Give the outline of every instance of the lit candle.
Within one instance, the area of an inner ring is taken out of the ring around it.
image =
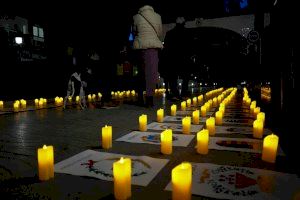
[[[196,106],[197,106],[197,97],[193,97],[193,105]]]
[[[143,114],[144,115],[139,116],[139,130],[142,131],[147,131],[147,115]]]
[[[54,159],[53,150],[53,146],[48,146],[44,145],[43,148],[38,148],[38,170],[39,180],[44,181],[54,177]]]
[[[164,130],[161,134],[161,152],[162,154],[166,154],[168,155],[172,153],[172,131],[171,129],[168,129]]]
[[[222,125],[222,121],[223,115],[222,111],[217,111],[215,115],[216,119],[216,125]]]
[[[131,197],[131,160],[128,158],[124,159],[122,156],[119,160],[113,163],[113,167],[114,187],[114,195],[115,199],[120,200],[125,200]]]
[[[263,134],[263,132],[264,126],[263,121],[259,120],[255,120],[253,123],[253,137],[256,138],[262,138]]]
[[[263,121],[264,124],[265,120],[265,113],[263,112],[261,112],[257,114],[257,119]]]
[[[217,97],[214,97],[213,100],[213,107],[216,107],[218,105],[218,101]]]
[[[19,101],[18,100],[14,102],[13,106],[15,110],[18,110],[20,105]]]
[[[38,166],[39,180],[40,180],[44,181],[49,179],[49,170],[48,166],[47,151],[47,146],[45,145],[44,144],[43,148],[38,148]]]
[[[279,138],[277,135],[272,134],[265,137],[263,143],[262,160],[267,161],[265,162],[275,163],[277,152],[277,150]]]
[[[254,105],[254,109],[255,108],[257,104],[256,105],[257,102],[256,101],[252,101],[250,106],[251,108],[251,105]]]
[[[164,114],[164,110],[162,109],[158,109],[157,112],[157,122],[163,122]]]
[[[246,105],[249,106],[251,102],[251,98],[248,98],[246,101]]]
[[[203,95],[199,95],[197,98],[198,100],[198,104],[201,104],[203,100]]]
[[[184,117],[182,120],[182,132],[185,134],[190,134],[191,121],[191,117]]]
[[[182,101],[184,102],[181,102],[181,110],[184,111],[186,110],[186,101]]]
[[[72,97],[70,95],[68,98],[69,103],[70,102],[72,102]]]
[[[38,103],[39,108],[40,107],[43,107],[44,103],[43,99],[40,99]]]
[[[215,135],[215,118],[214,117],[210,117],[210,118],[206,120],[206,128],[208,129],[209,133],[210,137],[211,136]]]
[[[226,106],[225,105],[225,101],[222,102],[222,104],[221,102],[219,107],[223,107],[224,109],[224,111]]]
[[[256,106],[255,104],[251,104],[250,107],[250,114],[252,114],[253,113]]]
[[[192,166],[191,164],[187,162],[184,162],[172,169],[172,200],[190,200],[191,198],[192,177]]]
[[[187,99],[186,102],[187,107],[189,107],[190,109],[191,105],[191,99]]]
[[[205,129],[201,130],[201,131],[197,133],[197,152],[200,154],[207,154],[208,152],[208,147],[209,135],[209,131],[206,129]]]
[[[102,95],[99,91],[98,93],[98,98],[101,99],[102,97]]]
[[[199,112],[200,114],[199,110],[195,110],[195,112],[194,110],[192,114],[193,120],[193,124],[199,124],[200,120],[199,119]]]
[[[22,99],[21,100],[20,102],[22,107],[25,108],[27,103],[26,100]]]
[[[176,116],[177,106],[178,105],[173,104],[171,107],[171,116]]]
[[[208,102],[209,106],[209,110],[213,105],[213,100],[211,98]]]
[[[256,119],[257,115],[260,111],[260,107],[255,107],[257,108],[254,108],[253,114]]]
[[[225,112],[225,107],[221,107],[220,105],[219,110],[222,114],[223,117]]]
[[[105,127],[102,127],[102,146],[104,149],[108,149],[112,147],[112,126],[109,126],[105,125]]]
[[[0,101],[0,109],[3,109],[4,102],[2,101]]]
[[[132,97],[135,97],[135,90],[132,90],[131,93]]]
[[[205,106],[201,106],[200,110],[201,108],[201,117],[206,117],[206,106],[204,105]]]
[[[219,105],[222,101],[222,96],[220,94],[217,98],[217,102]]]
[[[207,102],[203,105],[206,107],[206,112],[209,112],[210,108],[210,104],[211,103]]]
[[[76,102],[79,103],[80,97],[78,96],[76,96]]]
[[[92,97],[90,93],[88,96],[88,100],[89,102],[92,101]]]
[[[55,100],[55,104],[58,104],[59,102],[59,97],[57,95],[54,100]]]

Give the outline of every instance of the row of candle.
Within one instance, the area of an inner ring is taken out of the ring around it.
[[[114,192],[115,199],[124,200],[129,199],[132,195],[131,188],[132,166],[132,162],[130,158],[125,158],[121,157],[120,160],[113,162],[113,170]],[[172,194],[172,200],[187,200],[191,199],[192,177],[192,167],[191,163],[187,162],[183,162],[173,168],[171,172]],[[38,148],[38,159],[39,179],[43,181],[49,180],[50,178],[54,178],[54,161],[53,146],[48,146],[44,145],[43,148]],[[274,163],[276,158],[279,137],[273,134],[266,137],[265,138],[263,143],[262,160],[269,162]],[[204,129],[197,134],[197,152],[201,154],[208,154],[208,139],[209,141],[208,131]],[[165,130],[161,136],[162,144],[165,139],[171,140],[172,136],[171,130]],[[162,146],[161,149],[162,153],[166,154],[170,154],[172,150],[172,146],[168,145],[169,146]]]
[[[136,94],[135,90],[130,91],[130,90],[126,91],[112,91],[111,94],[112,98],[115,99],[121,99],[125,97],[128,98],[132,97],[136,97],[137,94]]]
[[[155,89],[154,94],[157,95],[163,95],[166,91],[166,89],[164,88],[158,88],[160,89]]]
[[[13,104],[13,108],[16,110],[20,108],[21,105],[22,108],[26,108],[27,103],[26,100],[22,99],[20,100],[16,100]]]
[[[121,157],[120,160],[113,162],[113,173],[114,189],[114,193],[115,199],[122,200],[126,200],[132,196],[131,188],[132,166],[132,162],[130,158],[125,158]],[[173,199],[190,199],[191,194],[192,169],[190,163],[183,163],[180,165],[175,167],[172,171],[172,193]],[[38,172],[39,180],[46,181],[54,177],[54,150],[53,146],[48,146],[44,145],[42,148],[38,148],[37,155],[38,153]]]
[[[225,89],[222,88],[217,88],[219,89],[212,90],[206,93],[205,95],[208,100],[210,98],[217,95]]]
[[[62,105],[63,102],[63,98],[61,97],[56,96],[54,99],[55,104],[58,105]]]

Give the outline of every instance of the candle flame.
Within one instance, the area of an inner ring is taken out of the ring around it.
[[[187,167],[187,163],[186,162],[182,162],[181,165],[181,169],[186,169]]]
[[[124,163],[124,158],[122,156],[120,159],[120,163]]]
[[[43,145],[43,149],[47,149],[47,146],[45,145]]]

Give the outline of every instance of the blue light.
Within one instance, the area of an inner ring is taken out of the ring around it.
[[[134,39],[133,33],[131,32],[130,32],[128,40],[131,41],[135,40]]]
[[[240,8],[243,9],[247,7],[248,5],[248,0],[240,0]]]

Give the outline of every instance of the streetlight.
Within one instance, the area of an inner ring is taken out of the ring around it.
[[[15,37],[15,43],[19,45],[23,43],[23,38],[21,37]]]

